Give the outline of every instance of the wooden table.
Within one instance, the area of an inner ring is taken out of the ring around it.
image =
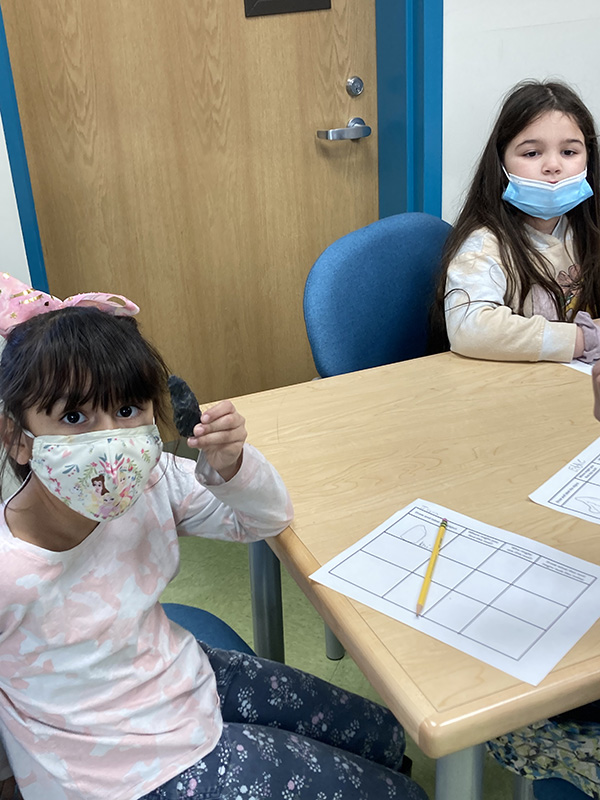
[[[234,400],[246,418],[250,440],[277,466],[289,489],[296,509],[293,525],[269,544],[422,751],[439,760],[436,797],[478,797],[483,741],[527,724],[600,697],[600,622],[585,635],[540,685],[533,687],[311,580],[307,576],[418,496],[486,522],[544,542],[580,558],[600,564],[600,526],[534,504],[527,495],[600,435],[600,424],[593,419],[590,377],[561,365],[482,362],[445,354],[269,391]],[[258,594],[262,590],[263,613],[275,617],[275,635],[280,611],[277,589],[265,576],[270,568],[256,555],[252,582]]]

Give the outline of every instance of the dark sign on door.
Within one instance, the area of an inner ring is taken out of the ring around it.
[[[325,9],[331,9],[331,0],[244,0],[245,4],[245,13],[246,17],[285,13]]]

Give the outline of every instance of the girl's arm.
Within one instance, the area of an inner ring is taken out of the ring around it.
[[[200,535],[224,537],[245,540],[254,540],[278,534],[289,524],[293,515],[290,498],[280,476],[270,463],[256,450],[245,444],[247,434],[244,419],[229,400],[221,402],[202,413],[200,424],[195,426],[193,436],[188,441],[188,445],[199,450],[196,472],[197,481],[208,489],[210,501],[201,514],[187,519],[185,525],[189,528],[201,522]]]
[[[479,252],[460,253],[449,265],[446,283],[445,316],[448,335],[452,350],[464,356],[493,360],[537,361],[541,360],[568,362],[577,356],[577,346],[583,346],[577,340],[579,327],[571,323],[551,321],[538,313],[528,318],[515,313],[505,302],[507,287],[505,274],[493,257]]]
[[[246,541],[252,541],[278,534],[290,523],[293,516],[291,501],[281,478],[275,469],[257,450],[245,444],[246,435],[245,421],[230,401],[223,401],[202,413],[201,422],[194,427],[193,436],[188,439],[188,445],[199,450],[194,480],[190,474],[192,467],[190,462],[166,473],[171,505],[179,534]],[[184,480],[184,469],[188,474]]]
[[[293,518],[293,509],[289,495],[281,478],[275,469],[261,453],[250,445],[244,444],[241,466],[234,477],[226,482],[210,465],[205,454],[201,452],[197,464],[187,459],[175,459],[175,463],[169,464],[156,485],[157,490],[164,486],[168,492],[178,534],[241,541],[254,541],[276,535],[286,528]]]

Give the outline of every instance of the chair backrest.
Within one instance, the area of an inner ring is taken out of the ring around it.
[[[429,310],[433,301],[443,245],[451,228],[449,224],[432,215],[416,212],[409,212],[378,220],[337,240],[324,251],[310,270],[304,290],[304,320],[317,371],[321,378],[422,356],[426,353]]]
[[[193,634],[195,638],[215,648],[234,650],[250,654],[255,653],[246,642],[225,622],[210,612],[202,609],[177,603],[162,603],[163,608],[168,618]]]

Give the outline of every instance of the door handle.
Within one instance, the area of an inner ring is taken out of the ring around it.
[[[372,130],[370,126],[366,125],[362,118],[356,117],[349,120],[347,127],[343,128],[338,128],[326,130],[317,130],[317,137],[321,139],[332,140],[356,140],[367,137],[371,134]]]

